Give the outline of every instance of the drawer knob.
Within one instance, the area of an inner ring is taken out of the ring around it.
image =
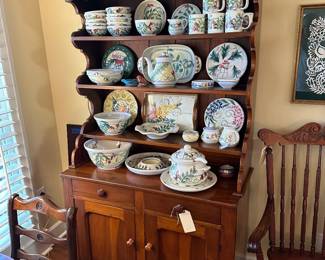
[[[131,238],[130,237],[126,243],[128,247],[130,247],[134,245],[134,240]]]
[[[145,250],[149,252],[152,250],[153,245],[149,242],[145,245]]]
[[[98,189],[97,191],[97,195],[100,197],[106,197],[107,196],[107,192],[103,189]]]

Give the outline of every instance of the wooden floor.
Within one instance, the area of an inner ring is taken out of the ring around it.
[[[68,253],[66,249],[66,248],[61,247],[59,246],[55,246],[53,250],[50,252],[48,257],[52,260],[68,260]]]

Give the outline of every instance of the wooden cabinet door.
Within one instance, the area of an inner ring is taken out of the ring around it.
[[[204,222],[196,221],[195,220],[196,232],[185,234],[180,223],[177,223],[177,218],[159,215],[145,214],[145,242],[146,260],[215,260],[219,259],[219,244],[221,229],[221,225],[210,224]]]
[[[78,250],[78,259],[85,260],[130,260],[135,259],[135,246],[134,242],[135,238],[135,227],[134,212],[132,211],[106,205],[85,200],[75,200],[75,205],[77,208],[77,228]]]

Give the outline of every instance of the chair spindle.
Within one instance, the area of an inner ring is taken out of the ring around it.
[[[282,152],[281,171],[281,203],[280,208],[281,206],[280,217],[280,249],[283,250],[284,248],[284,234],[285,216],[285,211],[284,213],[285,207],[285,174],[286,170],[285,163],[285,147],[286,146],[282,145]]]
[[[294,250],[294,246],[295,228],[295,214],[296,190],[296,182],[297,168],[296,164],[297,158],[297,146],[298,145],[294,144],[293,157],[292,173],[291,188],[291,205],[290,224],[290,251],[292,251]]]
[[[317,231],[318,213],[319,205],[320,189],[321,177],[322,157],[322,147],[320,144],[319,149],[318,164],[316,174],[316,180],[315,195],[314,210],[313,223],[312,232],[311,251],[311,252],[314,257],[315,253],[316,235]]]
[[[303,211],[302,212],[301,231],[300,251],[301,254],[304,254],[305,248],[306,225],[307,205],[308,192],[309,182],[309,172],[310,152],[310,146],[308,143],[307,147],[306,156],[306,161],[304,173],[303,194],[303,203],[302,207]]]

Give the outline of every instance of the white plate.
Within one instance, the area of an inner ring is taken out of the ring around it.
[[[164,7],[159,1],[153,0],[145,0],[140,3],[136,9],[134,17],[135,20],[150,19],[160,19],[162,20],[162,24],[160,30],[157,34],[158,34],[162,31],[165,26],[166,22],[166,16],[167,18],[166,12]]]
[[[169,154],[161,153],[150,152],[148,153],[142,153],[136,154],[131,156],[126,159],[125,164],[129,171],[130,171],[136,174],[143,175],[151,176],[154,175],[160,175],[160,174],[168,169],[171,163],[169,161],[170,156]],[[148,157],[153,157],[161,159],[167,166],[167,167],[161,169],[153,170],[143,170],[136,167],[136,166],[141,160],[145,158],[150,158]]]
[[[209,54],[206,63],[206,70],[210,78],[215,81],[222,80],[239,80],[243,75],[246,71],[248,64],[248,58],[246,53],[244,49],[240,45],[233,43],[223,43],[214,48]]]
[[[184,192],[198,192],[206,190],[214,186],[217,182],[217,177],[213,172],[209,171],[208,173],[208,177],[206,181],[198,185],[194,186],[185,187],[181,187],[173,183],[168,170],[164,172],[163,172],[161,176],[160,177],[162,184],[169,188],[173,190]]]
[[[172,17],[172,19],[183,19],[187,21],[187,25],[188,25],[189,15],[194,14],[201,14],[200,8],[193,4],[188,3],[186,4],[181,5],[173,12]]]

